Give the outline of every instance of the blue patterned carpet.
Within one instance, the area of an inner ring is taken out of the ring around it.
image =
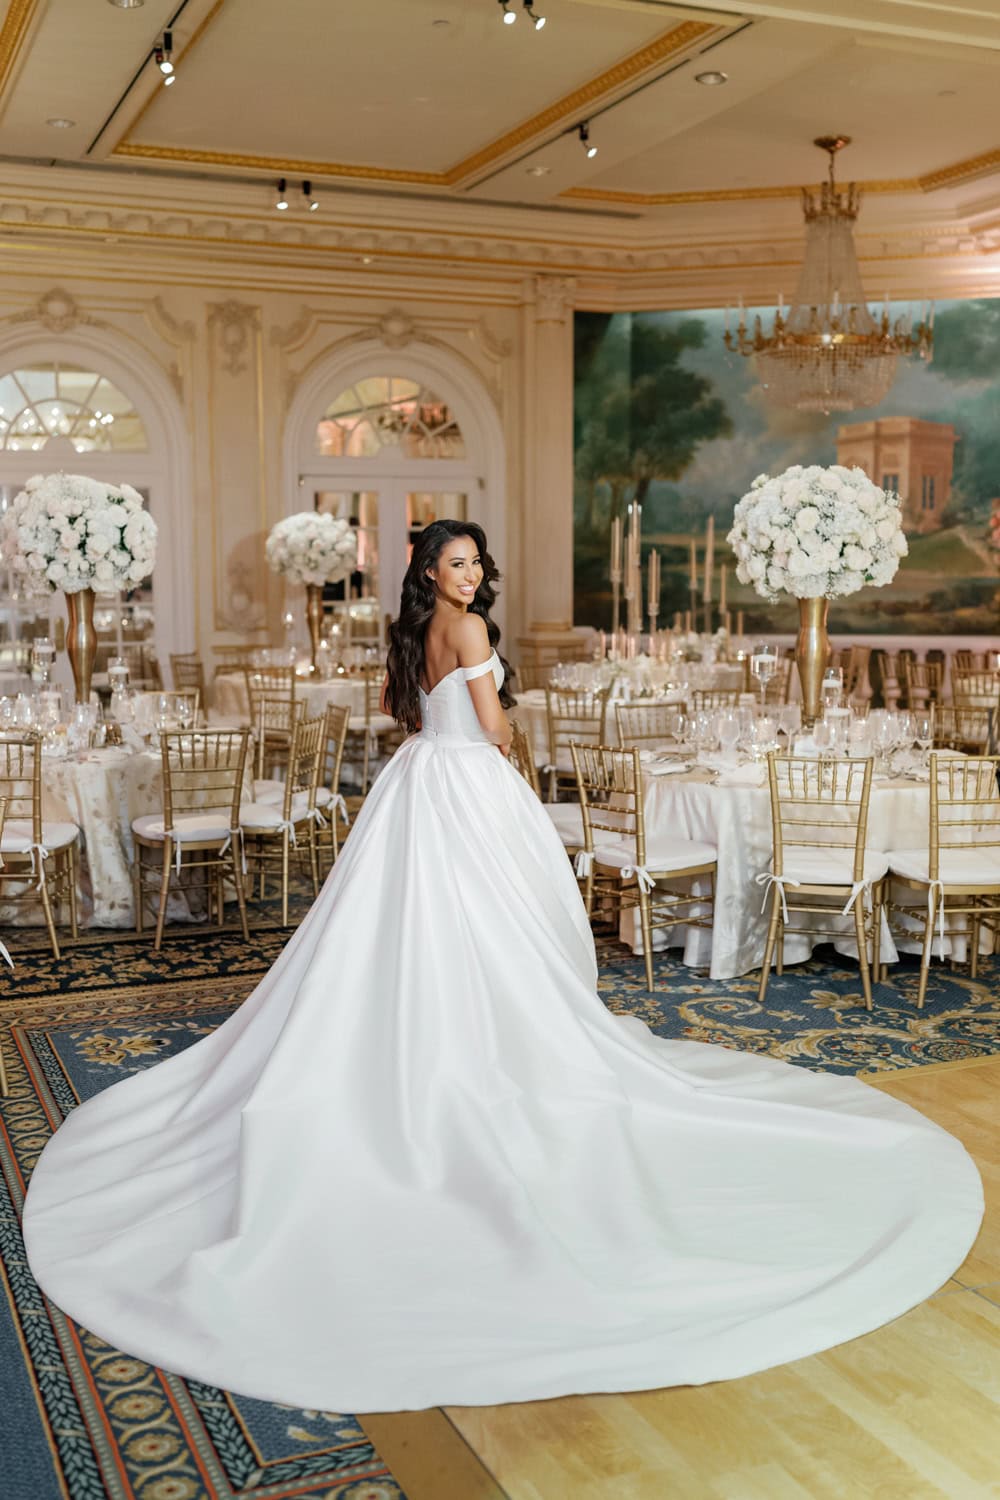
[[[0,1301],[0,1399],[7,1442],[0,1477],[3,1500],[252,1500],[284,1500],[311,1494],[330,1500],[403,1500],[402,1492],[352,1416],[288,1408],[250,1400],[174,1377],[110,1348],[45,1303],[26,1268],[19,1233],[20,1208],[31,1169],[49,1134],[73,1106],[123,1076],[182,1049],[217,1026],[248,994],[288,937],[278,929],[262,928],[247,947],[238,936],[174,930],[157,958],[146,940],[92,935],[57,966],[34,937],[19,937],[16,974],[0,992],[0,1022],[12,1091],[0,1110],[0,1235],[6,1294]],[[934,969],[926,1010],[915,1011],[916,964],[904,963],[889,985],[877,987],[872,1017],[863,1008],[856,971],[831,951],[771,982],[765,1007],[757,1006],[754,979],[712,983],[666,957],[657,958],[657,994],[645,993],[641,963],[618,946],[602,946],[601,994],[612,1011],[636,1013],[661,1035],[707,1041],[773,1055],[805,1067],[855,1072],[950,1060],[1000,1051],[999,961],[988,961],[975,984],[961,971]]]

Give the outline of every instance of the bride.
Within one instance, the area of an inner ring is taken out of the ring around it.
[[[126,1079],[74,1110],[43,1152],[28,1194],[24,1224],[30,1265],[45,1293],[104,1340],[172,1371],[258,1398],[349,1412],[500,1402],[711,1381],[744,1375],[851,1339],[901,1314],[936,1290],[963,1260],[983,1213],[979,1175],[960,1144],[916,1112],[860,1083],[709,1045],[656,1039],[637,1019],[612,1017],[597,997],[594,945],[568,860],[532,790],[506,761],[505,666],[489,611],[498,575],[478,525],[441,520],[425,528],[414,548],[391,638],[385,704],[410,735],[376,782],[322,893],[270,972],[225,1025],[181,1054]]]

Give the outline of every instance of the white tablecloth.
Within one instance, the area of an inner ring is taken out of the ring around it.
[[[714,785],[708,771],[696,770],[684,775],[646,775],[644,801],[647,842],[658,837],[683,837],[713,843],[719,852],[713,929],[675,928],[669,934],[669,945],[684,944],[684,963],[709,968],[711,978],[728,979],[759,969],[763,959],[768,913],[762,911],[764,888],[756,883],[756,876],[770,867],[772,840],[768,787]],[[898,780],[873,785],[869,815],[868,847],[880,850],[927,846],[929,793],[927,784]],[[795,963],[807,958],[811,945],[807,937],[786,938],[786,960]],[[898,956],[883,927],[883,960],[892,964]],[[843,918],[844,951],[855,951],[847,935],[853,932],[853,918]],[[662,947],[668,940],[668,932],[656,934]],[[831,941],[822,932],[816,941]]]

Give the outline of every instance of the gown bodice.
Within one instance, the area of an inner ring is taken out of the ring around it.
[[[504,674],[502,664],[493,650],[487,661],[468,668],[459,666],[440,680],[428,694],[420,688],[421,732],[422,737],[453,743],[491,744],[481,725],[471,696],[467,689],[467,682],[491,670],[498,690],[502,685]]]

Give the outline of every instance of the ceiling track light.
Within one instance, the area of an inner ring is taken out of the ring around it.
[[[546,23],[546,17],[536,14],[533,8],[534,0],[523,0],[523,9],[536,31],[542,29]]]
[[[154,60],[157,67],[163,76],[164,86],[172,84],[175,80],[175,71],[172,59],[172,33],[169,29],[163,32],[162,41],[154,47]]]
[[[305,180],[302,184],[302,190],[308,212],[314,212],[318,210],[319,206],[318,199],[313,195],[311,181]]]
[[[504,25],[511,25],[515,23],[517,18],[516,12],[510,9],[510,0],[497,0],[502,9],[502,17]]]
[[[279,180],[277,187],[277,195],[275,203],[275,209],[279,211],[284,211],[288,209],[287,188],[287,183],[285,178]]]
[[[580,122],[578,129],[579,139],[585,150],[586,156],[591,159],[595,157],[599,148],[590,141],[589,125],[589,121]]]

